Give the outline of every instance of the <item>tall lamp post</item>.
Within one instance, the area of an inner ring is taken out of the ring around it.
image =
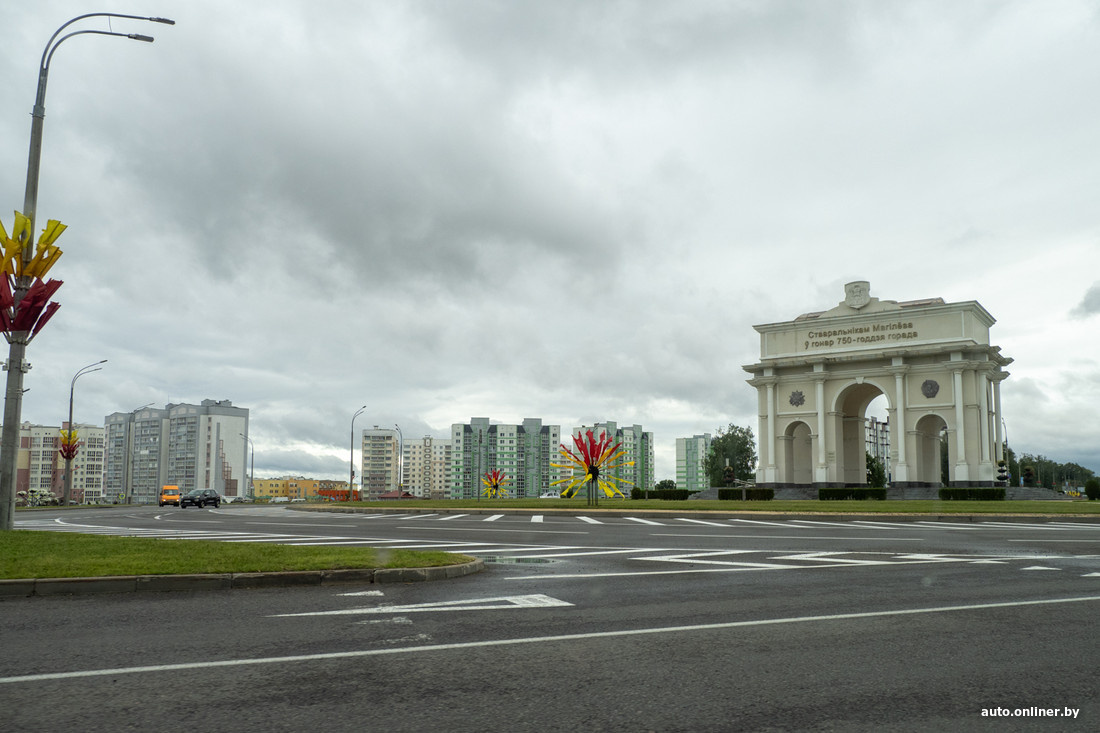
[[[255,451],[253,441],[246,435],[242,433],[239,435],[246,440],[251,448],[251,463],[248,487],[248,498],[253,500],[254,464]]]
[[[40,60],[36,97],[33,109],[24,205],[22,214],[28,221],[20,236],[22,267],[17,272],[25,273],[35,254],[34,237],[43,128],[45,112],[44,104],[50,62],[53,54],[62,42],[77,35],[90,34],[121,37],[151,43],[153,38],[149,36],[98,30],[79,30],[59,37],[63,30],[75,22],[92,17],[124,18],[174,25],[174,21],[163,18],[127,15],[112,13],[90,13],[73,18],[58,28],[47,43]],[[14,529],[14,500],[17,464],[16,455],[21,419],[21,403],[23,391],[23,375],[30,368],[25,359],[27,345],[44,322],[28,325],[25,318],[18,331],[13,322],[11,330],[5,333],[10,345],[6,367],[7,373],[2,437],[0,435],[0,531]],[[36,279],[32,275],[20,274],[14,278],[12,311],[17,314]]]
[[[71,381],[69,407],[68,430],[67,440],[62,438],[63,453],[65,460],[65,477],[63,497],[63,505],[68,506],[72,492],[72,477],[71,464],[77,450],[76,435],[73,420],[73,413],[75,382],[82,375],[103,369],[100,365],[106,363],[106,359],[100,361],[81,368],[74,376]]]
[[[399,426],[395,423],[395,428],[399,435],[399,439],[398,472],[398,495],[400,499],[403,492],[403,435]]]
[[[355,419],[366,410],[366,404],[353,414],[351,422],[350,454],[349,463],[350,468],[348,501],[351,501],[354,482],[354,450],[355,440],[354,427]],[[362,481],[366,477],[361,477]],[[362,499],[362,491],[361,496]]]

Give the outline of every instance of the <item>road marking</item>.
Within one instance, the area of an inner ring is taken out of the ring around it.
[[[543,515],[533,515],[531,518],[531,522],[534,523],[543,523],[544,519]]]
[[[653,521],[641,518],[629,517],[624,517],[629,521],[637,522],[645,525],[664,526],[664,525],[658,522]]]
[[[600,521],[586,516],[578,516],[577,518],[582,521],[591,524],[604,524]]]
[[[383,591],[373,590],[364,591],[341,593],[336,595],[343,596],[384,596]]]
[[[686,518],[678,518],[677,517],[678,521],[687,522],[691,523],[696,524],[720,527],[728,527],[728,525],[720,523],[702,520]]]
[[[724,534],[720,535],[700,534],[655,533],[651,536],[669,537],[708,538],[725,538],[752,539],[756,540],[763,539],[813,540],[840,541],[870,541],[913,542],[925,542],[924,538],[863,537],[838,537],[801,535],[793,536],[761,535],[736,535]]]
[[[452,514],[440,518],[439,521],[446,521],[468,516],[468,514]]]
[[[1021,568],[1021,570],[1061,570],[1060,568],[1056,568],[1043,566],[1028,566],[1030,567]]]
[[[424,519],[432,517],[436,517],[439,515],[436,513],[430,513],[424,514],[415,515],[408,517],[409,521]]]
[[[486,528],[474,527],[470,528],[427,526],[420,526],[416,527],[396,527],[396,529],[408,529],[423,530],[428,529],[440,531],[479,532],[489,532],[520,533],[529,534],[535,532],[539,534],[576,534],[587,535],[591,533],[587,531],[571,530],[552,530],[506,529]]]
[[[497,610],[530,608],[572,607],[573,604],[541,594],[458,600],[406,605],[385,606],[327,611],[270,615],[269,618],[374,614],[409,613],[420,612]]]
[[[1075,597],[921,608],[910,608],[854,613],[760,619],[688,626],[659,627],[534,637],[527,637],[395,648],[359,650],[287,656],[212,660],[183,663],[125,667],[0,677],[0,684],[13,684],[51,680],[74,679],[134,674],[270,664],[284,664],[358,658],[400,654],[415,654],[531,644],[554,643],[635,636],[715,631],[785,624],[815,623],[955,612],[978,611],[997,608],[1012,608],[1100,601],[1100,596]]]
[[[497,514],[488,517],[482,521],[488,522],[492,522],[498,520],[504,516],[503,514]]]
[[[759,520],[737,519],[731,519],[730,522],[736,522],[759,525],[765,525],[778,526],[786,528],[790,528],[791,526],[789,522],[774,522]]]

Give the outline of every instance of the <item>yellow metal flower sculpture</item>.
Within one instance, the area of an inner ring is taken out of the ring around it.
[[[486,473],[482,480],[485,489],[482,493],[489,498],[506,498],[508,493],[504,486],[508,481],[503,471],[499,469],[494,469]]]
[[[573,498],[581,485],[588,484],[589,503],[598,502],[597,489],[602,490],[608,498],[619,497],[626,498],[620,488],[620,484],[633,485],[631,481],[622,478],[611,473],[616,469],[634,465],[632,461],[621,460],[626,453],[621,448],[621,443],[614,443],[603,431],[597,441],[592,430],[587,430],[583,437],[573,436],[576,452],[570,451],[563,443],[560,447],[560,454],[568,463],[563,465],[551,464],[558,468],[574,469],[574,475],[552,483],[552,487],[567,484],[562,492],[562,497]]]

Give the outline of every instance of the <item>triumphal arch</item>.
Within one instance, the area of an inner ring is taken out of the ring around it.
[[[1002,368],[1013,362],[989,342],[989,330],[996,320],[976,301],[946,303],[940,298],[901,302],[872,298],[867,280],[846,284],[844,301],[829,310],[801,315],[792,321],[754,326],[761,338],[760,362],[743,367],[753,377],[747,381],[758,389],[760,452],[756,484],[769,488],[855,486],[866,485],[866,410],[879,394],[888,400],[890,487],[909,488],[941,486],[941,434],[946,431],[949,486],[970,487],[993,486],[1002,454],[1002,434],[1000,384],[1009,374]]]

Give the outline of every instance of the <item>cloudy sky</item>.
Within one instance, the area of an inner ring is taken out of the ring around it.
[[[697,0],[359,1],[44,0],[0,5],[2,104],[0,115],[0,215],[8,228],[22,203],[37,63],[52,32],[68,19],[92,10],[171,17],[176,27],[113,19],[110,30],[154,35],[153,45],[89,34],[66,41],[51,60],[38,216],[63,220],[60,311],[29,348],[22,419],[46,425],[66,420],[70,379],[87,363],[110,361],[76,383],[76,421],[92,422],[145,405],[225,399],[250,410],[257,475],[346,476],[352,413],[367,405],[355,428],[400,425],[405,437],[447,436],[450,425],[479,415],[510,423],[534,416],[565,427],[605,420],[642,425],[657,437],[657,479],[674,477],[674,439],[735,423],[756,429],[755,392],[741,367],[759,360],[759,337],[752,327],[837,305],[847,281],[866,279],[879,299],[977,300],[998,319],[991,340],[1015,361],[1002,390],[1009,441],[1017,449],[1100,470],[1100,144],[1100,10],[1088,0],[1034,2]],[[109,29],[104,19],[90,19],[80,29]]]

